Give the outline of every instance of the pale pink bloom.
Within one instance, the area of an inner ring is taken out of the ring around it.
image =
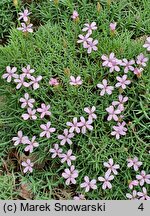
[[[33,168],[34,164],[30,162],[32,161],[29,159],[28,158],[26,162],[24,161],[22,162],[22,166],[24,166],[25,167],[23,171],[24,173],[28,172],[28,171],[32,173],[33,169],[32,166]]]
[[[51,137],[51,133],[52,133],[56,131],[56,128],[51,128],[50,125],[51,127],[51,122],[47,122],[47,124],[42,124],[41,123],[40,128],[44,131],[40,133],[40,137],[42,137],[47,136],[45,137],[49,138]]]
[[[23,108],[28,107],[33,108],[33,104],[35,103],[35,100],[31,98],[30,97],[28,93],[25,93],[24,96],[24,98],[20,98],[20,100],[19,100],[22,104],[21,103],[21,108]]]
[[[111,95],[113,90],[114,90],[114,87],[112,86],[108,86],[108,83],[106,79],[103,79],[102,81],[102,85],[101,83],[96,85],[98,86],[97,87],[101,89],[102,89],[100,93],[101,97],[102,96],[106,93],[109,95]]]
[[[16,74],[17,68],[16,67],[12,67],[12,69],[9,65],[8,67],[7,65],[6,70],[7,73],[4,73],[2,76],[3,79],[6,79],[7,77],[7,82],[11,82],[12,78],[18,78],[18,75]]]
[[[20,89],[22,86],[27,87],[29,87],[29,83],[25,82],[24,79],[25,78],[23,74],[19,75],[20,76],[16,79],[14,79],[15,84],[16,83],[18,83],[16,87],[16,89]]]
[[[139,184],[140,183],[136,180],[134,180],[129,183],[129,188],[132,189],[133,189],[134,186],[138,186]]]
[[[139,170],[139,168],[142,164],[142,162],[138,161],[138,158],[136,157],[132,158],[134,159],[129,158],[127,159],[128,165],[127,165],[129,168],[133,166],[134,170],[137,171]]]
[[[92,121],[91,117],[90,120],[89,118],[87,122],[83,116],[80,117],[79,127],[82,127],[81,132],[83,134],[85,134],[87,129],[91,131],[92,129],[93,131],[93,126],[91,125],[93,121]]]
[[[134,74],[138,76],[141,76],[142,72],[144,69],[142,68],[135,68],[134,70]]]
[[[43,80],[42,79],[42,76],[39,76],[35,78],[36,77],[30,76],[31,81],[30,84],[31,85],[33,85],[33,89],[35,90],[39,88],[39,81]]]
[[[65,184],[66,182],[66,185],[70,185],[72,182],[72,184],[76,184],[76,182],[75,178],[79,177],[78,176],[78,170],[75,170],[75,166],[72,165],[68,170],[68,168],[64,170],[63,174],[62,172],[62,178],[63,176],[66,180]]]
[[[75,10],[74,9],[72,16],[70,17],[74,20],[76,20],[79,16],[78,12]]]
[[[49,85],[54,86],[58,86],[59,84],[58,80],[55,78],[51,78],[49,81]]]
[[[150,200],[150,196],[147,195],[147,190],[144,186],[142,189],[143,192],[138,192],[137,194],[140,198],[140,200]]]
[[[145,183],[150,184],[150,174],[146,174],[146,172],[145,171],[141,171],[141,174],[140,175],[136,175],[136,179],[139,180],[140,186],[143,186],[144,184]]]
[[[52,158],[55,158],[56,156],[60,157],[61,155],[62,151],[61,147],[60,149],[58,144],[54,144],[54,146],[53,144],[54,148],[52,148],[49,150],[52,154]]]
[[[138,200],[137,195],[137,191],[135,190],[133,190],[132,194],[127,193],[126,196],[128,199],[133,200]]]
[[[85,182],[80,184],[80,185],[81,188],[85,188],[85,192],[87,192],[91,189],[95,190],[96,188],[97,190],[96,180],[94,179],[91,180],[91,182],[88,176],[85,176],[84,179]]]
[[[109,189],[113,188],[112,187],[112,184],[109,182],[114,179],[114,176],[113,175],[109,175],[111,174],[107,172],[105,173],[105,177],[98,177],[98,179],[100,182],[104,182],[102,186],[103,191],[104,190],[108,188]]]
[[[85,23],[84,26],[85,26],[82,30],[83,32],[87,31],[88,33],[92,34],[92,30],[96,30],[97,29],[96,22],[92,22],[91,24]]]
[[[33,74],[35,70],[30,68],[30,65],[27,65],[26,69],[24,66],[22,69],[22,70],[24,77],[28,77],[26,78],[30,79],[32,72]]]
[[[127,128],[123,126],[127,125],[126,124],[125,122],[120,123],[119,121],[117,124],[117,126],[113,126],[114,131],[111,132],[111,135],[116,136],[116,139],[119,139],[121,135],[122,136],[125,136],[126,134]]]
[[[21,23],[21,26],[23,27],[18,27],[17,29],[23,32],[28,32],[32,33],[33,31],[32,26],[34,25],[32,24],[26,25],[25,23]]]
[[[63,134],[65,135],[58,135],[58,139],[61,140],[60,145],[65,145],[65,143],[68,143],[70,146],[72,143],[71,138],[75,137],[74,136],[74,133],[69,133],[68,129],[65,129]]]
[[[124,73],[128,73],[129,69],[131,71],[134,71],[134,67],[132,65],[136,64],[135,63],[135,61],[133,60],[128,61],[128,60],[124,58],[122,61],[122,64],[121,65],[125,67],[124,69]]]
[[[70,85],[74,85],[75,86],[83,84],[82,83],[81,77],[79,76],[78,76],[75,78],[74,76],[70,76]]]
[[[33,136],[31,142],[29,139],[26,144],[29,145],[25,147],[25,151],[29,151],[31,154],[33,152],[33,148],[36,147],[40,146],[38,145],[40,144],[35,141],[36,137],[37,136]]]
[[[115,21],[114,23],[110,23],[110,27],[109,25],[111,31],[113,31],[113,33],[116,29],[117,23]]]
[[[23,12],[17,13],[21,16],[17,19],[19,20],[23,19],[25,23],[26,22],[28,21],[28,17],[31,13],[30,14],[28,9],[25,9]]]
[[[108,63],[108,66],[110,69],[109,71],[110,71],[111,74],[113,71],[117,71],[118,72],[120,71],[120,67],[119,67],[120,65],[122,65],[122,61],[116,58],[113,59]],[[118,65],[119,65],[119,66]]]
[[[118,164],[114,164],[113,160],[111,157],[108,162],[104,162],[104,166],[108,168],[108,171],[106,171],[110,174],[112,171],[116,176],[118,174],[117,169],[121,168],[120,167]]]
[[[67,162],[68,166],[71,166],[71,161],[75,161],[76,159],[77,158],[73,155],[72,154],[72,150],[70,150],[72,149],[68,150],[66,154],[62,154],[61,153],[60,158],[62,158],[61,163]]]
[[[118,109],[122,111],[124,110],[124,103],[128,101],[128,97],[126,96],[124,97],[121,95],[118,96],[118,101],[113,101],[112,104],[113,106],[117,106],[118,104]]]
[[[95,105],[94,107],[93,105],[91,109],[90,107],[86,107],[85,106],[84,111],[89,114],[89,119],[96,119],[97,117],[98,116],[94,113],[96,109]]]
[[[149,36],[146,40],[145,44],[143,46],[145,49],[146,47],[149,52],[150,50],[150,38]]]
[[[115,87],[116,85],[117,88],[120,87],[123,89],[126,89],[126,85],[128,85],[132,82],[129,80],[127,80],[127,75],[123,75],[122,77],[117,76],[116,79],[120,82],[116,83]]]
[[[47,105],[43,103],[41,104],[41,108],[39,108],[38,107],[37,112],[41,113],[40,117],[41,119],[44,118],[45,115],[48,116],[52,115],[51,114],[50,110],[49,112],[50,106],[51,105]]]
[[[83,43],[83,45],[84,49],[87,45],[87,41],[89,38],[90,35],[92,35],[88,33],[84,36],[80,34],[79,37],[78,35],[79,39],[77,42],[78,43]]]
[[[98,42],[98,40],[93,40],[93,38],[89,38],[88,37],[87,42],[84,47],[85,48],[87,48],[87,53],[89,54],[93,51],[91,50],[97,51],[98,50],[97,46]]]
[[[121,110],[117,109],[115,111],[114,106],[110,105],[112,106],[108,106],[110,107],[106,108],[106,112],[107,111],[109,115],[108,114],[107,120],[109,121],[113,119],[116,121],[118,121],[118,116],[117,115],[121,113]]]
[[[14,146],[16,146],[20,144],[26,144],[28,140],[28,137],[27,136],[23,136],[23,134],[21,130],[19,131],[18,132],[18,136],[17,137],[13,137],[12,140],[13,142],[14,140]]]
[[[102,66],[107,67],[108,67],[111,65],[109,64],[116,60],[115,54],[114,53],[110,53],[110,55],[108,56],[103,54],[101,57],[101,58],[103,61]]]
[[[141,66],[146,67],[147,64],[145,63],[148,62],[149,58],[144,56],[143,53],[140,53],[137,57],[136,63]]]
[[[74,195],[73,200],[79,201],[77,200],[86,200],[84,195],[82,194],[77,195],[79,196],[75,196]]]
[[[35,116],[36,110],[34,109],[32,110],[31,108],[27,108],[27,112],[29,113],[23,114],[22,113],[22,117],[24,120],[33,119],[31,120],[36,120],[37,118],[36,114]]]
[[[70,127],[69,132],[71,133],[75,131],[76,133],[80,133],[80,129],[79,126],[80,128],[80,124],[81,123],[77,122],[77,117],[74,117],[73,120],[73,122],[67,122],[66,125]]]

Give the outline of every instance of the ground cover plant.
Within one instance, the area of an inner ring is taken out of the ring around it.
[[[132,1],[125,0],[121,1],[73,1],[69,0],[55,1],[48,1],[36,1],[20,2],[16,7],[16,17],[15,26],[11,28],[8,43],[0,47],[0,71],[1,75],[0,98],[0,125],[1,129],[0,134],[0,167],[0,188],[5,192],[0,195],[0,199],[128,199],[150,199],[150,145],[149,102],[150,98],[149,91],[150,82],[149,75],[150,31],[149,22],[150,18],[149,13],[150,6],[146,0]]]

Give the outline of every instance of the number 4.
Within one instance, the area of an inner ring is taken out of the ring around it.
[[[141,203],[138,208],[139,210],[143,211],[144,209],[143,203]]]

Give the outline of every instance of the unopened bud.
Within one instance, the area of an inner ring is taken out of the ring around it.
[[[18,5],[18,0],[13,0],[13,3],[16,8]]]
[[[99,14],[101,10],[101,6],[100,2],[97,2],[97,11]]]
[[[64,72],[68,77],[70,74],[70,69],[68,68],[64,68]]]
[[[59,0],[54,0],[54,3],[57,7],[59,3]]]

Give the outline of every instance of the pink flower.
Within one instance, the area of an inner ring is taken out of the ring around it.
[[[33,85],[33,89],[35,90],[39,88],[39,83],[38,82],[42,80],[42,76],[39,76],[35,78],[36,77],[30,76],[31,81],[30,84],[31,85]]]
[[[74,9],[72,16],[70,17],[74,20],[76,20],[79,16],[78,12],[75,10]]]
[[[111,61],[115,61],[116,60],[115,55],[114,53],[110,53],[110,55],[109,56],[105,55],[102,55],[101,58],[103,61],[102,66],[106,67],[110,67],[108,66],[113,62]]]
[[[88,119],[88,120],[87,122],[83,116],[80,117],[79,127],[82,127],[81,132],[83,134],[87,133],[86,132],[86,129],[91,130],[89,131],[93,130],[93,126],[91,125],[93,121],[91,120],[93,119]]]
[[[109,114],[107,118],[108,122],[109,121],[113,119],[116,121],[118,121],[118,116],[117,115],[121,113],[121,110],[117,109],[115,111],[114,106],[108,106],[110,107],[106,108],[106,110]]]
[[[140,175],[136,175],[136,179],[139,180],[140,184],[141,187],[142,185],[143,187],[144,183],[150,184],[150,174],[146,174],[146,172],[145,171],[141,171],[141,174]]]
[[[79,177],[78,176],[78,172],[79,171],[75,170],[75,166],[72,165],[69,170],[67,167],[67,170],[66,168],[62,174],[62,178],[63,176],[66,180],[67,179],[65,183],[67,184],[65,185],[70,185],[70,183],[75,184],[76,184],[76,182],[75,178]]]
[[[37,112],[41,113],[40,117],[41,119],[44,118],[45,115],[50,116],[51,114],[50,110],[49,112],[50,106],[51,105],[47,105],[43,103],[41,104],[41,108],[39,108],[38,107]]]
[[[87,26],[83,28],[82,31],[85,32],[86,31],[90,34],[92,34],[92,30],[96,30],[97,29],[96,22],[92,22],[91,24],[85,23],[84,26]]]
[[[87,45],[87,41],[89,38],[90,34],[88,33],[84,36],[80,34],[79,37],[78,35],[79,39],[77,42],[78,43],[83,43],[83,45],[84,49]]]
[[[108,188],[109,189],[113,188],[112,187],[111,183],[109,182],[114,179],[114,176],[113,175],[109,175],[111,174],[107,172],[105,173],[105,177],[98,177],[98,179],[100,182],[104,182],[102,186],[103,191],[104,190]]]
[[[22,162],[22,166],[24,166],[25,167],[23,171],[24,173],[28,172],[28,171],[32,173],[33,169],[32,166],[33,168],[34,164],[30,162],[32,161],[29,159],[28,158],[26,162],[24,161]]]
[[[74,133],[69,133],[68,129],[65,129],[63,134],[65,135],[58,135],[58,139],[61,140],[60,145],[65,145],[65,143],[68,143],[70,146],[72,143],[71,138],[75,137],[74,136]]]
[[[70,76],[70,85],[72,85],[77,86],[82,84],[82,81],[80,76],[78,76],[75,78],[74,76]]]
[[[145,49],[146,47],[149,52],[150,50],[150,38],[149,36],[146,40],[145,44],[143,46]]]
[[[33,111],[31,108],[27,108],[27,112],[29,113],[23,114],[22,113],[22,117],[24,120],[33,119],[31,120],[36,120],[37,118],[36,114],[35,116],[36,110],[34,109]]]
[[[137,191],[135,190],[133,190],[132,194],[127,193],[126,196],[128,199],[133,200],[138,200],[137,197]]]
[[[129,69],[131,71],[134,71],[134,67],[132,65],[136,64],[135,63],[135,61],[133,60],[128,61],[127,59],[123,59],[122,62],[122,64],[121,65],[125,67],[124,69],[124,73],[128,73]]]
[[[25,78],[23,74],[21,74],[21,76],[20,74],[18,78],[13,81],[16,83],[18,83],[16,87],[16,89],[20,89],[22,86],[27,87],[29,87],[29,83],[25,82],[24,79]]]
[[[12,67],[12,69],[9,65],[8,67],[7,65],[6,70],[7,73],[4,73],[2,76],[3,79],[6,79],[7,77],[7,82],[11,82],[13,76],[13,78],[18,78],[18,76],[15,72],[17,71],[17,68],[16,67]]]
[[[141,76],[142,72],[144,69],[142,68],[135,68],[134,70],[134,74],[138,76],[139,78]]]
[[[139,168],[142,164],[142,162],[138,161],[138,158],[136,157],[132,158],[134,159],[129,158],[127,159],[128,165],[127,165],[129,168],[133,166],[134,170],[137,171],[138,171]]]
[[[98,116],[94,113],[96,109],[95,105],[94,107],[93,105],[91,109],[90,107],[86,107],[85,106],[84,111],[89,114],[89,119],[96,119],[97,117]]]
[[[21,26],[23,27],[16,28],[19,30],[23,32],[28,32],[32,33],[33,31],[32,26],[34,25],[32,24],[26,25],[25,23],[21,23]]]
[[[72,149],[68,150],[66,154],[62,154],[61,153],[60,158],[62,158],[61,163],[67,162],[68,166],[71,166],[71,161],[77,160],[76,159],[76,157],[72,155],[72,150],[70,150]]]
[[[82,194],[77,195],[79,196],[74,196],[73,199],[77,201],[80,200],[86,200],[84,195]]]
[[[55,78],[51,78],[49,81],[49,85],[54,86],[58,86],[59,84],[58,80]]]
[[[108,168],[108,171],[106,171],[110,174],[112,171],[116,176],[118,174],[117,169],[121,168],[120,167],[118,164],[114,164],[113,160],[111,157],[108,162],[104,162],[104,166]]]
[[[117,124],[117,126],[113,126],[114,131],[111,132],[111,135],[116,136],[116,139],[119,139],[121,135],[125,136],[126,134],[127,128],[123,126],[127,125],[126,124],[125,122],[120,123],[119,121]]]
[[[124,97],[121,95],[118,96],[118,101],[113,101],[112,104],[114,106],[118,105],[118,109],[122,111],[124,110],[124,103],[128,101],[128,97],[126,96]]]
[[[22,70],[24,77],[28,77],[26,78],[30,79],[32,72],[33,74],[35,70],[30,68],[30,65],[27,65],[26,69],[24,66],[22,69]]]
[[[58,147],[60,146],[57,144],[52,145],[55,147],[53,148],[51,148],[50,151],[52,154],[52,158],[55,158],[56,156],[60,157],[62,152],[62,149]]]
[[[116,29],[116,27],[117,23],[115,21],[114,23],[110,23],[110,30],[114,32]]]
[[[141,66],[146,67],[146,61],[147,63],[149,59],[142,54],[144,53],[140,53],[137,57],[136,63]]]
[[[108,86],[108,83],[106,79],[103,79],[102,81],[102,85],[101,83],[96,85],[98,86],[97,87],[101,89],[102,89],[100,93],[101,97],[102,96],[106,93],[109,95],[111,95],[113,90],[114,90],[114,87],[112,86]]]
[[[23,134],[21,130],[19,131],[18,132],[18,136],[17,137],[13,137],[12,140],[13,142],[14,140],[14,146],[16,146],[20,144],[26,144],[28,140],[28,137],[27,136],[23,136]]]
[[[93,38],[89,38],[88,37],[87,42],[84,47],[85,48],[87,48],[87,53],[89,54],[93,51],[91,50],[97,51],[98,49],[96,45],[98,44],[98,40],[93,40]]]
[[[150,200],[150,196],[147,195],[147,191],[145,187],[143,187],[142,190],[144,192],[138,192],[137,194],[140,198],[140,200]]]
[[[32,13],[29,13],[28,9],[23,10],[25,11],[19,13],[20,17],[17,19],[19,20],[23,19],[25,23],[26,22],[28,21],[28,16]]]
[[[128,85],[132,82],[129,80],[127,80],[127,75],[123,75],[122,77],[117,76],[116,79],[120,82],[116,83],[115,87],[116,85],[117,88],[120,87],[123,89],[126,89],[126,85]]]
[[[136,180],[134,180],[129,183],[129,188],[132,189],[133,189],[134,186],[138,186],[139,182]]]
[[[27,93],[25,93],[24,96],[24,98],[20,98],[19,102],[20,101],[22,103],[21,108],[23,108],[28,107],[33,108],[33,104],[35,103],[35,100],[30,98],[29,94]]]
[[[38,145],[40,144],[35,141],[36,137],[37,136],[33,136],[31,142],[29,139],[26,144],[28,144],[28,146],[26,146],[25,151],[29,151],[31,154],[33,152],[33,148],[36,147],[40,146]]]
[[[51,127],[51,122],[47,122],[47,124],[42,124],[41,123],[40,128],[44,131],[40,133],[40,137],[42,137],[47,136],[45,137],[50,138],[51,134],[52,133],[56,131],[56,128],[51,128],[50,125]]]
[[[70,127],[69,132],[71,133],[75,131],[76,133],[80,133],[80,129],[79,126],[80,128],[80,124],[81,123],[77,122],[77,117],[74,117],[73,120],[73,122],[67,122],[66,125]]]
[[[85,188],[85,192],[87,192],[91,189],[93,189],[93,190],[97,189],[96,180],[94,179],[90,181],[89,177],[87,176],[85,176],[84,179],[85,182],[81,184],[80,185],[81,188]]]

